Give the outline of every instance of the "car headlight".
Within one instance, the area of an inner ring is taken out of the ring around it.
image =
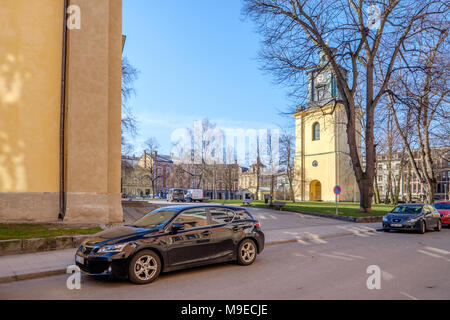
[[[113,252],[118,252],[122,251],[125,246],[128,244],[126,243],[123,244],[107,245],[106,245],[102,247],[98,250],[98,253]]]
[[[388,219],[385,215],[382,219],[383,222],[388,222]]]
[[[407,224],[411,224],[411,225],[416,223],[419,219],[420,218],[414,218],[412,219],[411,219],[406,222]]]

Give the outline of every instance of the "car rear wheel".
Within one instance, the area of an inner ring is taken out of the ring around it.
[[[435,231],[439,232],[439,230],[440,232],[442,228],[442,224],[440,220],[439,220],[435,229]]]
[[[136,284],[146,284],[150,283],[156,279],[159,275],[161,271],[161,262],[159,257],[154,251],[148,250],[144,250],[137,253],[131,260],[129,266],[129,277],[130,281]]]
[[[243,265],[249,265],[253,263],[255,261],[257,253],[257,249],[256,245],[254,241],[250,239],[245,239],[239,245],[237,258],[238,264]]]
[[[421,234],[424,234],[426,231],[426,225],[424,221],[421,221],[420,223],[418,232]]]

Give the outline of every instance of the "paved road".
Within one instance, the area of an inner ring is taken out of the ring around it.
[[[231,263],[204,267],[164,274],[155,282],[149,285],[137,286],[127,282],[93,278],[82,275],[82,289],[70,291],[66,287],[67,276],[63,275],[0,285],[0,299],[251,299],[450,299],[450,229],[445,229],[440,232],[431,232],[424,235],[405,233],[378,233],[348,236],[339,238],[287,244],[267,247],[252,266],[242,267]],[[381,290],[367,290],[366,282],[369,275],[366,271],[369,265],[377,265],[382,269]]]

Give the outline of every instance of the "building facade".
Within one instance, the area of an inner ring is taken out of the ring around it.
[[[423,183],[411,169],[407,155],[397,152],[390,156],[387,154],[381,154],[377,155],[377,171],[376,182],[381,201],[385,201],[389,195],[391,189],[394,194],[398,187],[399,201],[422,201],[426,199],[426,192]],[[435,193],[435,200],[450,200],[450,147],[445,147],[440,147],[432,148],[434,170],[436,174],[437,182]],[[420,168],[421,156],[419,150],[413,150],[413,155],[418,167]],[[389,161],[391,169],[391,184],[389,187]]]
[[[294,114],[296,130],[296,154],[294,159],[295,173],[295,198],[299,201],[335,201],[336,197],[333,190],[336,185],[341,186],[342,193],[339,197],[339,201],[359,201],[359,191],[352,167],[346,133],[346,115],[344,107],[341,102],[334,75],[330,69],[326,67],[325,57],[321,54],[321,61],[317,68],[308,73],[308,105],[297,108],[297,112]],[[360,138],[358,137],[357,142],[360,146]],[[361,131],[357,127],[357,132]]]
[[[280,170],[275,174],[273,176],[265,166],[260,166],[259,182],[259,186],[257,189],[257,165],[253,164],[248,168],[242,168],[242,169],[239,175],[239,193],[240,199],[250,199],[250,198],[262,200],[270,200],[272,179],[273,179],[273,200],[277,199],[282,200],[290,200],[289,196],[287,176],[285,171]]]
[[[122,0],[73,0],[69,2],[81,10],[79,29],[67,30],[65,20],[66,14],[63,1],[47,0],[32,1],[26,0],[2,0],[0,6],[0,209],[0,221],[54,221],[61,217],[64,221],[97,222],[121,222],[123,216],[120,197],[121,153],[121,68],[122,46]],[[67,34],[66,41],[62,40],[66,30]]]

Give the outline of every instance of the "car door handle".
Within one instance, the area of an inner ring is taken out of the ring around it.
[[[205,231],[200,234],[203,236],[210,236],[211,235],[211,231]]]

